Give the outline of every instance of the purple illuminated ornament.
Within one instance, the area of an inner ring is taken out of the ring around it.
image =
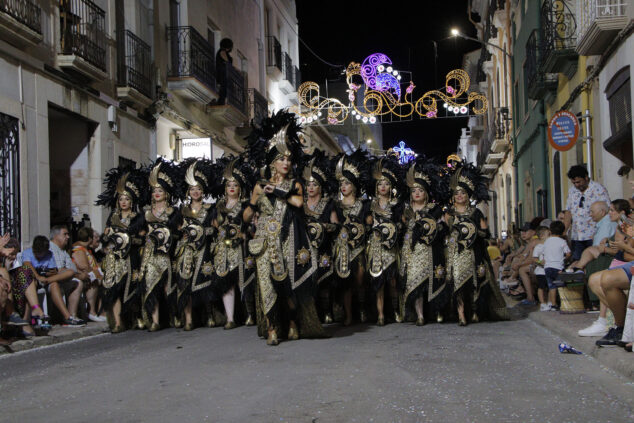
[[[361,68],[361,76],[367,86],[371,89],[378,91],[391,93],[400,99],[401,92],[400,85],[397,78],[389,72],[387,72],[386,65],[392,65],[392,62],[389,57],[382,53],[376,53],[367,57],[363,62]],[[389,68],[391,71],[391,66]]]
[[[393,147],[393,151],[397,153],[399,158],[399,163],[403,164],[407,163],[415,158],[415,154],[413,150],[407,147],[406,146],[404,141],[400,141],[398,147]]]

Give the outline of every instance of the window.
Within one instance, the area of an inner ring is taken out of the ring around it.
[[[632,143],[632,127],[630,67],[626,66],[617,73],[612,79],[606,88],[605,92],[609,107],[611,135],[608,139],[604,141],[603,145],[606,150],[630,167],[634,167],[634,161]]]
[[[0,233],[3,234],[9,233],[20,241],[21,228],[20,215],[20,188],[19,147],[19,132],[18,119],[11,116],[0,113]]]

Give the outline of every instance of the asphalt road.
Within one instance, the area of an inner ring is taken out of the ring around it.
[[[255,328],[241,327],[231,331],[201,328],[189,333],[172,329],[154,333],[133,331],[117,335],[107,334],[50,347],[0,357],[0,421],[77,422],[383,422],[633,422],[634,416],[634,384],[606,369],[587,356],[560,354],[557,347],[560,340],[528,319],[508,322],[474,324],[464,328],[452,323],[427,325],[421,328],[408,324],[376,326],[329,327],[332,339],[289,341],[271,348],[256,336]]]

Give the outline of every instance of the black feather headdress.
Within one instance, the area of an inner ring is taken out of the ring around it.
[[[299,167],[299,174],[304,185],[310,181],[314,181],[318,183],[322,190],[322,193],[326,195],[333,195],[337,190],[337,182],[334,175],[334,166],[332,162],[325,154],[322,150],[315,149],[313,153],[309,155],[305,155],[302,160]]]
[[[151,165],[151,169],[149,173],[148,180],[150,190],[161,187],[168,195],[168,201],[172,202],[178,199],[182,199],[181,195],[187,190],[183,188],[184,180],[184,170],[175,162],[160,157]]]
[[[185,183],[179,186],[185,191],[179,194],[179,198],[186,198],[188,194],[188,191],[191,186],[200,186],[205,196],[211,195],[212,185],[217,177],[212,161],[206,158],[188,158],[179,163],[179,172],[184,175]]]
[[[387,179],[392,187],[394,197],[400,197],[405,190],[404,180],[405,175],[403,169],[395,155],[387,155],[386,156],[374,157],[372,161],[372,170],[371,174],[372,180],[372,190],[368,193],[375,195],[377,185],[381,179]]]
[[[371,162],[368,152],[364,150],[358,149],[350,155],[341,154],[335,158],[335,177],[340,184],[343,179],[350,181],[357,188],[357,196],[361,196],[365,192],[372,192],[370,173]]]
[[[470,199],[477,202],[486,201],[490,199],[488,191],[487,178],[482,174],[480,170],[471,163],[463,162],[456,167],[456,171],[451,176],[451,183],[450,185],[452,193],[460,188],[466,191]]]
[[[226,156],[216,159],[214,166],[216,175],[212,188],[212,196],[219,197],[225,194],[225,184],[229,181],[235,181],[239,183],[241,191],[241,196],[245,198],[249,196],[257,177],[253,168],[245,161],[243,157]]]
[[[298,123],[296,115],[285,110],[281,110],[269,117],[263,119],[260,127],[254,125],[251,134],[247,137],[248,144],[246,150],[246,155],[250,164],[255,168],[260,169],[266,166],[264,178],[270,178],[270,172],[267,166],[280,156],[289,156],[294,164],[297,164],[301,158],[302,152],[299,136],[301,129]]]
[[[113,168],[106,173],[104,180],[105,190],[99,195],[95,204],[114,209],[118,207],[118,199],[120,195],[125,195],[131,199],[133,211],[142,207],[147,199],[148,186],[147,179],[148,174],[147,169],[142,168],[138,169],[131,169]]]
[[[410,162],[406,177],[406,183],[410,189],[419,186],[425,189],[429,197],[429,201],[441,204],[445,204],[450,200],[451,194],[449,177],[440,164],[433,160],[420,155],[414,161]]]

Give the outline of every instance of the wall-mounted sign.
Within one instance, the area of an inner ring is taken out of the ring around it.
[[[548,127],[548,137],[550,145],[555,149],[561,151],[566,151],[571,149],[576,143],[579,133],[579,125],[577,117],[573,113],[563,110],[554,114],[552,118],[550,119]]]

